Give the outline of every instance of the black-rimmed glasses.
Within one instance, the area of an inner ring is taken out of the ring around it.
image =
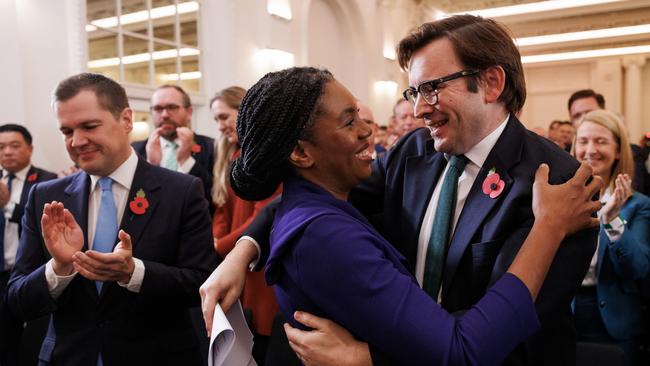
[[[169,113],[174,113],[178,111],[181,107],[181,106],[174,104],[170,104],[166,105],[158,105],[150,107],[151,112],[157,114],[162,114],[165,109]]]
[[[438,79],[423,82],[416,87],[410,87],[403,91],[403,97],[413,105],[415,104],[419,93],[429,105],[433,105],[437,104],[439,91],[438,90],[439,85],[446,82],[463,77],[475,75],[480,72],[477,70],[463,70]]]

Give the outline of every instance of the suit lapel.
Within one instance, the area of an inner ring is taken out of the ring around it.
[[[74,217],[84,233],[84,245],[82,251],[88,250],[88,202],[90,191],[90,178],[88,174],[82,171],[82,172],[77,173],[72,181],[65,189],[65,193],[67,196],[63,203],[66,209],[68,209]],[[89,296],[94,298],[98,297],[94,281],[87,280],[82,282],[85,289]]]
[[[433,140],[427,142],[427,153],[423,155],[408,157],[406,161],[404,176],[410,179],[404,179],[403,211],[408,216],[402,219],[402,223],[419,223],[417,231],[413,232],[413,228],[409,229],[403,228],[402,232],[407,233],[412,232],[411,237],[408,242],[413,244],[408,246],[406,256],[410,263],[416,263],[417,247],[417,239],[419,235],[424,216],[435,187],[435,183],[446,165],[446,160],[442,153],[436,154],[433,148]]]
[[[145,228],[157,206],[160,201],[159,192],[158,190],[160,186],[159,182],[156,177],[151,171],[152,167],[146,163],[143,159],[138,159],[138,163],[131,187],[128,197],[120,228],[131,236],[133,248],[135,249],[140,239]],[[133,211],[130,207],[131,202],[136,198],[139,190],[142,190],[149,205],[142,214]]]
[[[513,181],[508,171],[520,161],[524,129],[518,121],[511,116],[506,127],[488,156],[480,170],[471,188],[456,226],[447,255],[443,279],[443,293],[445,293],[452,282],[459,264],[471,240],[492,210],[508,193],[512,185]],[[493,167],[505,184],[504,190],[498,197],[492,198],[481,191],[483,182]]]
[[[37,174],[37,176],[36,180],[39,180],[38,172],[35,170],[34,166],[31,166],[25,178],[25,180],[21,194],[20,200],[20,204],[25,205],[26,201],[27,203],[28,194],[31,188],[36,182],[37,181],[30,181],[30,176],[32,176],[32,174]]]

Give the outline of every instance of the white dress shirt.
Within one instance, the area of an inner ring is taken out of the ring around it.
[[[109,176],[113,181],[112,190],[117,212],[117,222],[120,224],[128,201],[128,196],[134,177],[138,162],[137,154],[132,150],[129,158],[113,172]],[[88,223],[87,242],[91,250],[96,229],[97,217],[101,200],[101,189],[97,183],[101,176],[90,175],[91,182],[89,199],[88,204]],[[75,272],[68,276],[60,276],[55,274],[52,267],[52,259],[46,265],[45,274],[51,296],[56,299],[79,272]],[[143,281],[145,270],[144,263],[137,258],[133,258],[135,266],[131,279],[128,283],[119,283],[117,284],[133,292],[139,292]]]
[[[196,160],[190,155],[186,161],[182,163],[178,162],[178,166],[176,171],[186,174],[188,174],[195,164]],[[170,150],[165,147],[173,142],[161,137],[160,140],[159,138],[162,154],[161,163],[167,161],[169,152]],[[176,145],[180,147],[180,141],[181,140],[177,139],[173,141]]]
[[[452,239],[456,224],[461,213],[470,190],[481,168],[487,157],[501,135],[507,124],[509,117],[509,113],[497,128],[469,150],[465,155],[468,159],[467,165],[459,178],[458,184],[456,205],[452,222],[450,240]],[[430,200],[422,223],[418,240],[418,247],[416,257],[416,263],[415,272],[418,283],[422,286],[428,245],[431,235],[433,224],[444,177],[450,165],[447,165],[438,180]],[[449,159],[446,153],[444,158]]]
[[[597,285],[597,279],[598,275],[597,270],[599,246],[601,246],[600,239],[600,235],[598,235],[597,242],[597,247],[590,262],[590,265],[581,285],[584,287],[588,287]],[[619,220],[614,220],[617,221],[617,225],[613,225],[611,229],[604,228],[604,232],[612,244],[620,240],[624,232],[625,228],[624,223]],[[612,189],[607,188],[600,200],[603,205],[605,205],[612,195]],[[604,217],[602,214],[602,207],[598,214],[601,224],[613,224],[604,222]]]
[[[4,240],[4,250],[3,257],[5,270],[11,270],[15,263],[16,255],[19,243],[19,224],[14,222],[9,221],[13,214],[15,207],[19,204],[26,179],[31,165],[28,166],[14,174],[16,176],[12,181],[10,200],[3,209],[3,212],[5,221]],[[2,171],[2,183],[8,184],[8,175],[11,173],[4,169]]]

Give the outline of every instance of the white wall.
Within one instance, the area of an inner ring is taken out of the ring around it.
[[[638,89],[628,93],[630,80],[626,79],[626,73],[629,67],[624,61],[626,57],[611,57],[599,59],[593,59],[560,63],[525,65],[525,70],[527,89],[527,100],[520,120],[529,128],[540,126],[547,129],[550,122],[557,119],[562,120],[569,120],[567,104],[569,98],[572,93],[581,89],[592,89],[604,95],[606,102],[606,108],[625,116],[625,122],[630,132],[631,140],[636,143],[640,140],[643,131],[650,132],[650,66],[647,61],[641,70],[642,80]],[[631,108],[638,109],[639,118],[626,109],[626,101],[631,101]]]
[[[48,1],[32,0],[1,0],[0,5],[0,40],[3,51],[3,56],[0,62],[0,78],[7,87],[1,89],[3,106],[0,110],[0,121],[7,123],[11,122],[25,125],[34,137],[34,164],[53,171],[58,171],[71,165],[58,130],[55,118],[50,106],[51,92],[58,82],[69,75],[82,71],[81,66],[84,52],[83,27],[85,15],[85,2],[81,0]]]

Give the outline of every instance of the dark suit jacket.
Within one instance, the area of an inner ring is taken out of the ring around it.
[[[2,273],[0,276],[0,355],[0,364],[15,362],[13,359],[18,346],[23,324],[15,315],[11,314],[4,305],[6,287],[9,277],[8,273]],[[27,201],[28,195],[32,187],[38,183],[58,178],[56,174],[33,166],[28,171],[21,194],[19,203],[15,207],[12,215],[9,221],[19,224],[19,228],[18,233],[21,234],[21,221],[24,211],[24,207]],[[12,358],[10,362],[8,356]]]
[[[533,224],[534,218],[531,206],[532,184],[536,170],[542,162],[550,165],[550,182],[556,184],[571,178],[578,166],[576,160],[551,142],[529,131],[512,115],[505,129],[484,163],[469,193],[450,243],[443,276],[442,306],[450,312],[467,310],[483,296],[487,288],[506,272]],[[351,193],[350,199],[365,215],[373,219],[380,232],[411,262],[413,272],[416,261],[417,242],[423,217],[437,181],[447,162],[442,153],[436,152],[428,130],[424,127],[406,136],[392,149],[375,162],[372,177]],[[543,329],[506,359],[505,364],[535,364],[556,365],[575,364],[575,339],[570,303],[585,274],[595,249],[597,230],[586,230],[566,239],[558,251],[536,302],[536,306]],[[506,184],[502,194],[493,199],[483,193],[481,187],[489,170],[494,167]]]
[[[203,135],[195,134],[194,136],[195,142],[200,148],[200,152],[192,152],[191,156],[196,160],[196,162],[190,171],[189,174],[198,178],[202,181],[206,199],[210,202],[211,211],[213,211],[211,193],[213,178],[212,172],[214,164],[214,147],[215,143],[214,139]],[[135,151],[146,159],[147,158],[146,149],[147,140],[134,142],[132,144]]]
[[[199,304],[198,288],[216,265],[216,256],[213,249],[210,220],[201,185],[198,179],[150,165],[140,158],[129,195],[129,200],[134,198],[138,190],[143,189],[150,205],[142,215],[133,214],[127,205],[120,227],[132,236],[133,256],[142,260],[145,266],[145,273],[140,293],[131,292],[113,282],[105,283],[99,295],[93,282],[78,274],[56,301],[50,296],[45,277],[45,264],[50,258],[41,235],[40,219],[43,205],[54,200],[65,203],[86,235],[90,178],[84,171],[59,180],[38,184],[30,193],[23,220],[23,231],[16,265],[9,282],[8,303],[12,311],[22,318],[28,320],[52,314],[56,337],[56,344],[51,357],[52,364],[78,365],[96,365],[98,353],[102,354],[104,365],[177,364],[201,364],[197,337],[190,319],[188,308]]]
[[[630,144],[633,153],[634,167],[634,175],[633,179],[632,186],[635,190],[642,193],[646,195],[650,195],[650,175],[646,168],[645,163],[648,158],[649,149],[643,149],[638,145],[634,144]]]
[[[598,297],[602,304],[599,309],[604,324],[608,332],[613,338],[621,340],[631,339],[644,332],[643,324],[643,315],[639,288],[636,280],[645,278],[650,271],[650,198],[640,193],[635,194],[625,203],[620,212],[620,216],[627,222],[622,236],[617,242],[612,242],[603,230],[601,230],[597,264],[598,283],[597,287]]]

